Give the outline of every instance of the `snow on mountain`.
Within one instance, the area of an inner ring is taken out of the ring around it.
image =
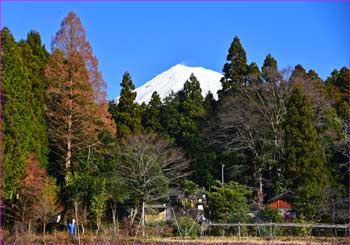
[[[148,103],[151,99],[151,97],[154,91],[158,91],[157,92],[162,100],[168,96],[172,91],[177,92],[183,89],[185,83],[193,72],[197,79],[200,83],[201,88],[203,97],[205,97],[210,90],[213,94],[215,99],[217,99],[217,91],[221,88],[221,84],[220,80],[223,76],[219,73],[211,70],[200,67],[189,67],[181,64],[177,64],[166,71],[158,75],[140,87],[136,88],[135,90],[137,93],[136,102],[140,104],[143,102]],[[120,98],[118,97],[116,101]]]

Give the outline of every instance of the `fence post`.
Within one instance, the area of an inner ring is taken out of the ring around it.
[[[238,235],[239,241],[241,237],[240,224],[238,224]]]

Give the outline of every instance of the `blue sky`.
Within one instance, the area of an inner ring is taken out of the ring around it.
[[[183,63],[189,66],[201,66],[221,72],[226,59],[227,51],[235,35],[239,37],[247,53],[248,62],[254,61],[261,67],[265,56],[270,52],[277,60],[280,68],[302,64],[305,69],[314,69],[322,78],[326,78],[334,68],[339,69],[343,66],[349,66],[349,2],[145,2],[19,2],[6,1],[1,3],[1,26],[8,26],[17,40],[24,38],[30,30],[39,31],[46,47],[50,49],[51,40],[60,27],[60,23],[70,10],[76,12],[87,32],[87,36],[100,63],[100,69],[108,85],[108,99],[114,98],[120,94],[120,82],[124,71],[129,71],[136,86],[140,86],[161,72],[178,63]]]

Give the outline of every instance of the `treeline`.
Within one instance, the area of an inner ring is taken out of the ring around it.
[[[104,223],[113,223],[113,233],[117,232],[118,217],[125,216],[131,224],[140,219],[144,233],[145,205],[156,201],[169,202],[169,188],[180,187],[190,200],[200,186],[208,190],[209,202],[206,217],[213,221],[242,222],[248,219],[247,212],[252,209],[261,212],[262,216],[277,217],[275,213],[267,208],[267,200],[288,190],[295,193],[295,207],[300,218],[315,221],[342,223],[346,221],[349,150],[349,92],[350,70],[345,67],[334,71],[324,82],[314,70],[307,71],[299,64],[293,69],[279,69],[276,60],[268,54],[260,70],[256,63],[247,64],[246,53],[237,36],[232,40],[223,69],[222,88],[217,102],[211,92],[203,99],[199,81],[192,75],[185,84],[183,90],[172,94],[162,101],[155,91],[149,103],[139,105],[135,102],[136,94],[131,75],[127,72],[122,76],[120,100],[107,102],[105,89],[106,85],[98,68],[98,60],[94,55],[79,19],[74,13],[69,13],[62,23],[52,42],[51,53],[43,46],[39,32],[29,32],[26,40],[16,42],[8,27],[1,30],[2,60],[2,129],[3,133],[2,172],[3,226],[15,232],[30,232],[35,229],[46,230],[46,226],[57,214],[64,214],[64,224],[71,218],[76,218],[84,234],[84,227],[93,225],[99,233]]]

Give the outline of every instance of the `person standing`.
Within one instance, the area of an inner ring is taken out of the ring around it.
[[[70,239],[73,239],[74,238],[75,230],[75,219],[72,219],[71,223],[68,224],[68,228],[70,237]]]

